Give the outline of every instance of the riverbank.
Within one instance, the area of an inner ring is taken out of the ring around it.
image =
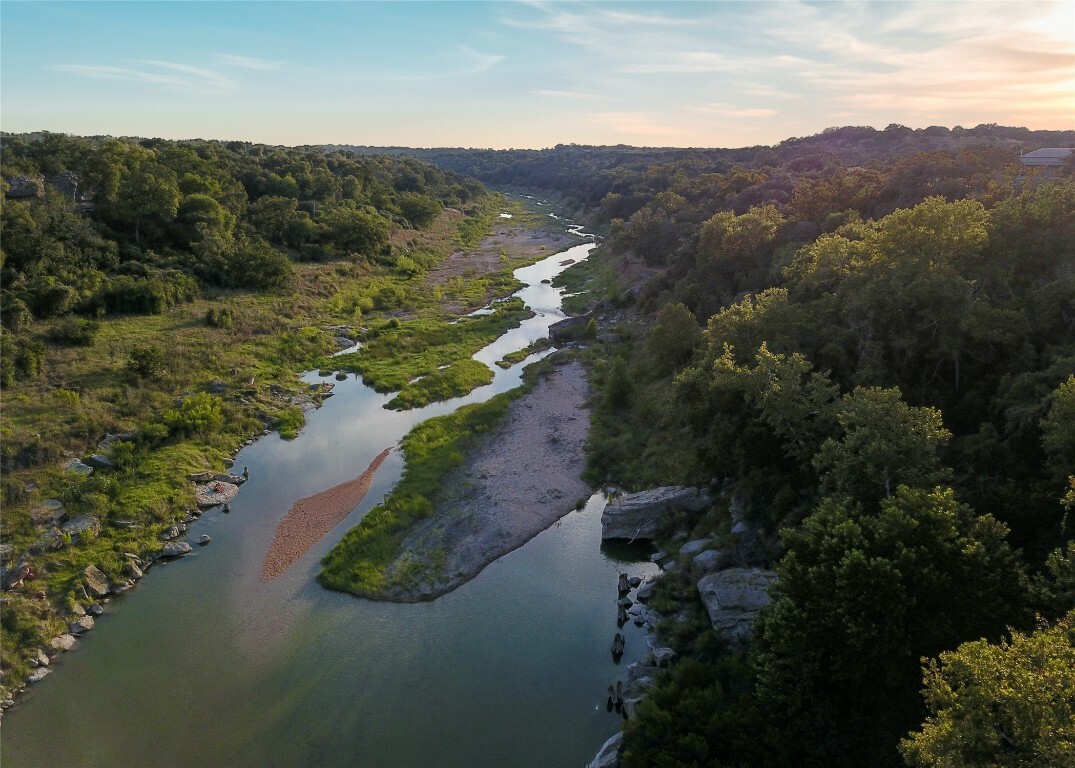
[[[585,404],[589,391],[585,368],[574,360],[543,375],[529,391],[513,402],[497,428],[483,439],[443,481],[431,515],[406,536],[398,554],[385,571],[386,585],[380,598],[400,602],[428,601],[466,583],[492,562],[526,543],[573,509],[592,492],[580,478],[585,465],[584,447],[589,428],[589,411]],[[406,571],[408,579],[398,578]]]

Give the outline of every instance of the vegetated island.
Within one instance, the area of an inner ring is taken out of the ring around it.
[[[544,367],[520,393],[511,393],[420,425],[402,442],[408,460],[403,480],[386,503],[376,508],[326,556],[321,581],[326,586],[371,598],[401,602],[431,600],[464,584],[491,562],[521,546],[571,510],[591,491],[580,478],[585,465],[584,447],[589,427],[589,410],[584,406],[589,389],[583,365],[573,361],[560,367]]]

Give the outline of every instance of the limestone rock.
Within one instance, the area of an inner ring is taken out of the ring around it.
[[[53,650],[60,651],[67,651],[71,649],[76,642],[76,638],[70,634],[63,634],[51,639],[49,645]]]
[[[35,658],[40,666],[50,666],[51,661],[46,653],[42,650],[38,650]]]
[[[679,548],[679,555],[687,557],[693,557],[704,550],[712,540],[705,537],[705,539],[696,539],[688,542]]]
[[[750,638],[754,618],[761,609],[772,600],[767,591],[776,578],[775,572],[754,568],[732,568],[702,577],[697,586],[715,631],[733,642],[742,643]]]
[[[34,525],[43,526],[52,526],[64,515],[63,503],[56,499],[46,499],[32,507],[30,513]]]
[[[89,515],[83,515],[70,520],[61,527],[62,532],[69,535],[74,539],[89,539],[97,537],[101,530],[101,523],[96,517]]]
[[[709,573],[722,570],[731,566],[735,563],[736,558],[734,552],[718,550],[706,550],[696,555],[693,559],[696,566],[704,572]]]
[[[70,624],[69,630],[72,635],[80,635],[94,628],[94,619],[89,616],[83,616]]]
[[[115,468],[114,462],[109,458],[101,454],[92,454],[83,462],[94,469],[111,469]]]
[[[89,476],[94,472],[93,468],[83,462],[79,459],[75,458],[66,462],[64,466],[67,471],[76,474]]]
[[[40,682],[42,680],[51,673],[51,669],[42,667],[39,667],[31,672],[27,677],[27,681],[32,684]]]
[[[95,617],[101,616],[104,612],[104,607],[97,603],[92,604],[86,609],[88,614]]]
[[[104,573],[99,570],[95,565],[89,565],[84,570],[82,574],[85,580],[87,589],[89,593],[97,597],[102,597],[107,595],[110,591],[108,580]]]
[[[197,543],[202,546],[206,545],[211,542],[211,537],[207,534],[202,534],[199,538]]]
[[[195,493],[198,506],[202,508],[212,507],[229,502],[235,498],[239,491],[238,485],[228,482],[214,481],[208,484],[198,486]]]
[[[642,585],[637,591],[635,596],[638,601],[644,602],[650,599],[653,595],[656,588],[656,580],[650,581]]]
[[[652,654],[655,665],[659,668],[666,668],[672,664],[678,658],[678,654],[673,649],[666,647],[653,648]]]
[[[623,733],[619,732],[607,740],[603,745],[595,757],[587,766],[587,768],[619,768],[620,762],[619,752],[622,746],[623,738]]]
[[[182,556],[192,552],[192,548],[188,542],[168,542],[164,547],[160,555],[165,558]]]
[[[698,512],[709,507],[711,500],[707,492],[696,488],[677,486],[667,486],[639,493],[620,496],[609,503],[602,514],[602,539],[650,539],[656,532],[659,522],[667,512],[675,510]]]

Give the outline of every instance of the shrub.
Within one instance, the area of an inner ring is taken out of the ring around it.
[[[53,341],[64,344],[88,347],[93,345],[100,328],[100,322],[77,318],[69,318],[49,328],[48,335]]]

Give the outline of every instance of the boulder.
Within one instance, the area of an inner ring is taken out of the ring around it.
[[[39,667],[31,672],[27,677],[27,682],[32,683],[38,683],[51,673],[51,669],[42,667]]]
[[[96,517],[89,515],[82,515],[69,521],[61,526],[62,533],[68,534],[74,539],[81,540],[94,538],[99,535],[101,528],[101,523]]]
[[[650,599],[653,595],[656,588],[656,580],[651,580],[640,586],[635,595],[637,601],[644,602]]]
[[[696,539],[688,542],[679,548],[679,555],[687,557],[693,557],[704,550],[711,542],[711,539],[706,538],[704,539]]]
[[[162,548],[161,556],[166,558],[182,556],[192,552],[192,548],[188,542],[169,542]]]
[[[93,454],[84,460],[84,463],[94,469],[111,469],[115,468],[114,462],[109,458],[101,454]]]
[[[620,764],[620,758],[619,753],[622,746],[623,738],[623,733],[619,732],[610,738],[604,743],[595,757],[591,762],[587,764],[587,768],[618,768]]]
[[[211,537],[207,534],[202,534],[199,538],[197,543],[202,546],[206,545],[211,542]]]
[[[144,574],[138,564],[132,561],[128,561],[125,567],[125,572],[133,579],[137,580],[142,578]]]
[[[206,508],[228,503],[236,497],[239,491],[238,484],[213,480],[210,484],[198,485],[195,492],[197,504],[200,508]]]
[[[629,586],[633,588],[638,587],[641,583],[641,578],[637,576],[631,576],[628,580]]]
[[[80,635],[94,628],[94,620],[92,617],[87,615],[80,618],[73,622],[69,626],[69,632],[73,635]]]
[[[751,635],[753,622],[758,612],[771,601],[767,590],[776,579],[775,572],[754,568],[732,568],[704,576],[696,585],[707,610],[712,626],[717,633],[737,644],[745,643]]]
[[[93,468],[83,462],[79,459],[75,458],[76,459],[71,459],[64,464],[66,471],[76,474],[89,476],[94,472]]]
[[[96,617],[102,616],[104,612],[103,606],[97,603],[93,603],[86,610],[89,615]]]
[[[39,649],[35,658],[39,665],[40,666],[48,666],[51,662],[48,656],[44,651]]]
[[[71,607],[69,611],[70,614],[77,617],[81,617],[86,615],[86,610],[80,603],[76,602],[72,602]]]
[[[51,639],[49,643],[50,648],[56,651],[67,651],[71,649],[76,642],[76,638],[70,634],[63,634]]]
[[[602,539],[651,539],[656,532],[659,523],[666,513],[675,510],[698,512],[707,508],[711,502],[709,494],[701,489],[678,486],[667,486],[639,493],[620,496],[610,502],[602,514]]]
[[[666,668],[678,658],[678,654],[673,649],[666,647],[660,647],[652,649],[652,655],[655,665],[659,668]]]
[[[97,597],[103,597],[110,593],[110,589],[107,577],[96,566],[91,564],[84,569],[82,573],[86,583],[87,592]]]
[[[731,551],[713,550],[706,550],[696,555],[693,559],[696,566],[705,573],[710,573],[722,570],[735,564],[736,559],[735,553]]]
[[[582,336],[591,319],[591,314],[585,314],[580,316],[567,318],[552,324],[549,328],[549,338],[555,342],[564,342],[576,340]]]
[[[64,515],[63,503],[56,499],[47,499],[34,505],[30,510],[31,518],[34,524],[40,526],[51,526],[56,524],[59,519]]]
[[[30,545],[29,549],[31,554],[38,554],[60,550],[66,545],[60,529],[53,527],[40,534],[36,540]]]

